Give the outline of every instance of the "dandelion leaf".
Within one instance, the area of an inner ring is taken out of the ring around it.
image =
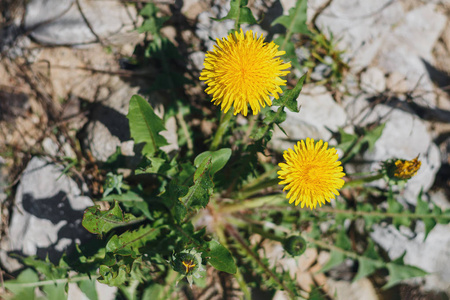
[[[357,273],[355,277],[353,279],[354,282],[362,278],[366,277],[370,275],[374,272],[376,271],[376,269],[380,268],[381,263],[374,260],[363,257],[359,257],[358,260],[358,264],[359,264]]]
[[[307,18],[307,0],[297,0],[295,7],[291,8],[288,15],[284,15],[279,17],[272,22],[271,26],[278,24],[282,25],[293,33],[297,33],[306,34],[310,33],[306,24]]]
[[[422,277],[428,274],[427,272],[417,267],[409,265],[400,265],[392,262],[385,264],[389,272],[389,277],[388,282],[381,288],[387,289],[398,284],[403,280],[415,277]]]
[[[426,201],[422,200],[422,190],[421,190],[417,198],[417,202],[415,214],[430,214],[431,212],[429,205]],[[435,219],[431,218],[423,218],[420,220],[422,220],[425,226],[425,231],[424,240],[426,239],[430,231],[435,227],[436,223]]]
[[[322,267],[321,272],[326,272],[338,265],[340,265],[345,260],[345,256],[342,252],[333,250],[330,253],[330,258],[326,264]]]
[[[294,88],[289,90],[284,91],[280,98],[273,101],[273,105],[278,106],[282,106],[287,107],[290,111],[295,112],[299,112],[299,110],[297,100],[303,87],[304,82],[307,74],[305,73],[299,80]]]
[[[93,279],[89,280],[85,280],[80,282],[78,282],[78,286],[80,289],[85,295],[89,300],[98,300],[98,296],[95,284],[96,281]]]
[[[17,278],[13,280],[9,280],[4,283],[5,288],[12,292],[15,295],[13,299],[18,299],[16,300],[24,299],[28,299],[32,300],[35,299],[35,293],[34,295],[35,286],[27,287],[26,284],[38,282],[39,280],[38,274],[30,268],[26,269],[19,274]]]
[[[160,232],[161,227],[152,228],[148,225],[142,226],[137,230],[127,231],[118,236],[119,235],[114,235],[108,242],[106,246],[106,251],[117,255],[128,256],[135,258],[140,254],[140,248],[144,246],[149,242],[156,239]]]
[[[210,174],[210,170],[212,163],[212,159],[210,155],[206,156],[197,169],[194,174],[194,184],[190,187],[188,192],[181,200],[187,208],[191,207],[197,209],[204,208],[208,204],[210,195],[212,194],[214,184],[211,178]]]
[[[232,274],[236,274],[237,268],[233,258],[230,252],[222,245],[218,241],[213,240],[208,243],[209,250],[207,254],[209,257],[208,262],[215,268],[220,271],[226,272]]]
[[[138,95],[133,95],[130,101],[127,117],[129,119],[130,133],[136,144],[141,143],[145,143],[142,152],[145,155],[153,156],[160,147],[168,144],[165,138],[158,133],[165,130],[166,130],[161,119],[156,115],[148,102]]]
[[[402,225],[407,227],[410,226],[411,222],[411,218],[408,217],[408,213],[404,211],[403,206],[402,204],[395,200],[393,194],[392,190],[390,190],[388,196],[388,208],[387,212],[390,213],[403,213],[404,215],[394,217],[393,220],[393,225],[397,228]]]
[[[230,10],[228,14],[224,17],[220,19],[211,18],[216,21],[222,21],[228,19],[237,20],[239,25],[244,23],[251,24],[256,24],[257,22],[251,11],[248,7],[246,7],[248,3],[248,0],[231,0],[230,5]]]
[[[122,226],[128,225],[128,223],[137,218],[131,214],[124,214],[121,209],[117,201],[114,201],[113,207],[109,210],[105,211],[101,211],[99,206],[94,206],[90,207],[85,210],[82,222],[82,226],[91,233],[98,234],[101,236],[105,233],[109,232],[111,229]]]
[[[109,267],[105,265],[101,265],[99,269],[99,272],[102,278],[97,280],[101,283],[108,284],[106,285],[113,286],[119,286],[125,283],[127,279],[127,274],[125,266],[115,266]]]
[[[194,164],[197,168],[206,157],[211,156],[211,163],[210,172],[211,176],[213,175],[224,167],[230,158],[232,153],[231,149],[229,148],[225,148],[215,151],[207,151],[200,154],[195,158],[194,163]]]

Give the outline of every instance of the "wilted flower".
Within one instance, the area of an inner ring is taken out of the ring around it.
[[[421,162],[417,157],[411,160],[399,159],[392,159],[387,161],[383,163],[383,167],[382,172],[387,178],[389,180],[404,182],[416,175],[421,166]]]
[[[395,162],[396,169],[394,175],[396,177],[402,179],[409,179],[415,175],[416,175],[421,166],[421,161],[418,160],[418,155],[417,157],[410,161],[406,160],[400,160],[400,159]]]
[[[286,85],[286,80],[279,78],[286,75],[291,71],[282,71],[291,67],[291,63],[284,63],[278,56],[284,55],[286,51],[278,51],[278,46],[274,42],[266,43],[263,36],[257,37],[257,33],[253,34],[252,30],[245,33],[241,29],[221,40],[217,39],[213,51],[208,51],[205,58],[204,67],[201,73],[200,80],[204,80],[208,86],[205,91],[213,97],[212,101],[216,105],[220,105],[222,110],[226,113],[233,105],[234,109],[234,114],[241,113],[246,116],[248,112],[248,104],[252,108],[253,114],[257,114],[261,108],[272,104],[270,96],[279,99],[278,93],[282,93],[280,86]]]
[[[305,143],[303,139],[294,146],[294,150],[290,149],[284,152],[284,157],[287,163],[280,163],[281,170],[277,172],[281,180],[280,184],[286,185],[283,190],[289,190],[286,197],[289,198],[289,203],[295,202],[296,207],[300,202],[302,207],[316,208],[317,204],[321,205],[326,202],[330,202],[330,199],[335,199],[335,195],[339,195],[338,189],[342,188],[344,181],[342,178],[345,174],[338,158],[337,151],[333,148],[327,149],[329,144],[320,140],[315,144],[313,139],[307,138]]]

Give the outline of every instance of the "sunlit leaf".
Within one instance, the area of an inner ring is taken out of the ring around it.
[[[208,253],[209,258],[207,262],[215,268],[220,271],[226,272],[231,274],[235,274],[237,270],[234,260],[230,252],[223,246],[218,242],[213,240],[208,243],[209,250]]]
[[[133,95],[130,101],[127,117],[129,120],[130,130],[131,136],[134,140],[136,144],[141,143],[145,143],[141,153],[152,156],[160,147],[168,144],[165,138],[158,133],[165,130],[166,130],[162,120],[156,115],[148,102],[138,95]]]

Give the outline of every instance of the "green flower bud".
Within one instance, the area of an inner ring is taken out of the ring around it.
[[[171,265],[174,270],[180,273],[182,278],[186,277],[191,287],[193,282],[193,277],[198,278],[202,276],[201,273],[205,270],[202,265],[201,253],[193,249],[189,250],[184,250],[178,253],[173,253],[171,261]]]
[[[284,240],[283,245],[284,249],[291,255],[293,256],[297,256],[301,255],[305,252],[306,248],[306,240],[299,235],[297,236],[291,236],[288,238]]]

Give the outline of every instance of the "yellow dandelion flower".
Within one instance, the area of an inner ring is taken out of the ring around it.
[[[417,173],[421,166],[421,161],[418,160],[418,155],[417,157],[410,161],[406,160],[402,160],[398,159],[395,163],[396,169],[394,175],[396,177],[400,179],[409,179],[415,175]]]
[[[222,110],[226,112],[233,106],[235,115],[240,112],[246,117],[249,104],[255,116],[266,104],[271,106],[272,102],[269,96],[279,99],[278,93],[282,93],[280,86],[286,85],[286,80],[279,78],[286,75],[291,71],[282,71],[291,67],[291,63],[284,63],[278,56],[284,55],[286,51],[278,51],[278,46],[274,42],[266,43],[262,35],[258,38],[252,31],[248,31],[244,34],[242,29],[221,40],[217,39],[213,51],[207,52],[200,78],[209,86],[204,91],[213,97],[212,101],[216,105],[220,105]]]
[[[289,198],[289,203],[295,202],[296,207],[300,202],[302,207],[316,208],[317,203],[320,206],[326,202],[330,202],[330,199],[335,199],[335,195],[339,195],[338,189],[342,188],[344,181],[342,178],[345,174],[339,160],[338,162],[338,155],[336,149],[333,148],[327,149],[329,144],[320,140],[315,144],[313,139],[307,138],[305,143],[303,139],[294,146],[294,150],[289,149],[282,154],[287,163],[280,163],[281,170],[277,172],[282,185],[286,185],[283,190],[289,190],[286,197]]]

